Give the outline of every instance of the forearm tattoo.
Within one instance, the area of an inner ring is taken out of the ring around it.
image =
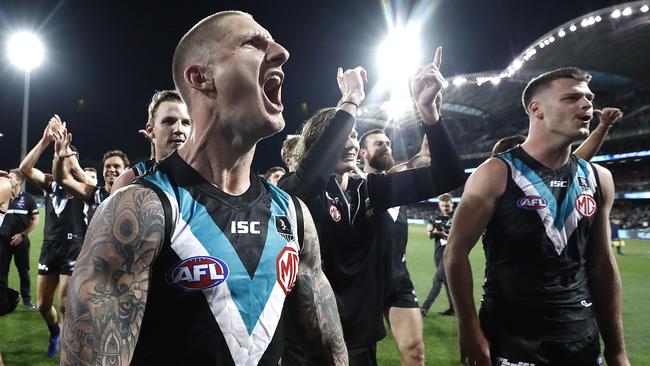
[[[68,304],[63,334],[61,365],[128,365],[136,344],[145,308],[151,267],[160,247],[164,232],[164,213],[159,200],[153,192],[141,187],[135,187],[119,192],[103,204],[94,216],[90,225],[69,286]]]
[[[293,302],[297,309],[303,324],[299,328],[303,330],[305,343],[308,349],[308,359],[316,364],[341,365],[348,365],[348,356],[335,297],[334,293],[328,280],[322,271],[321,266],[320,250],[316,231],[312,222],[305,222],[305,229],[304,242],[297,282]]]

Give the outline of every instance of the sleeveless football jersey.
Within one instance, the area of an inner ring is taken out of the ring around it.
[[[483,242],[486,259],[486,277],[481,315],[494,318],[511,331],[519,333],[533,333],[547,339],[574,339],[593,331],[595,326],[593,318],[585,264],[585,257],[592,220],[599,207],[601,196],[597,174],[589,163],[573,155],[565,165],[555,170],[545,167],[519,147],[497,156],[507,165],[509,173],[506,191],[499,201],[485,233]]]
[[[165,208],[166,233],[163,245],[153,267],[149,295],[140,334],[131,364],[142,365],[170,364],[233,365],[277,365],[283,348],[283,312],[285,299],[293,287],[296,279],[300,247],[298,233],[302,228],[301,211],[296,211],[296,202],[285,192],[252,174],[250,190],[240,196],[230,196],[205,180],[174,152],[136,182],[155,190]]]
[[[74,197],[73,195],[65,191],[60,185],[53,181],[50,185],[45,197],[45,211],[44,240],[63,240],[78,239],[83,240],[87,227],[85,209],[85,205],[83,201]]]

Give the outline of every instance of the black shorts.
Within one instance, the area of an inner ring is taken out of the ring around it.
[[[38,268],[38,275],[44,275],[58,274],[61,275],[71,275],[75,265],[83,244],[83,240],[74,239],[72,240],[66,240],[52,241],[48,240],[43,242],[39,259]]]
[[[349,366],[377,366],[376,351],[376,344],[374,344],[369,346],[357,348],[348,348],[349,362]]]
[[[572,341],[553,341],[543,340],[538,337],[532,337],[508,334],[494,334],[488,338],[490,342],[490,351],[492,359],[492,365],[498,366],[515,365],[556,366],[595,366],[603,364],[603,358],[600,352],[599,333],[595,331],[583,339]]]
[[[418,301],[414,287],[408,273],[404,276],[387,282],[385,301],[385,308],[387,309],[391,307],[408,308],[419,308]]]

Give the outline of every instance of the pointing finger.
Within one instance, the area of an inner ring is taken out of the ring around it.
[[[439,68],[441,64],[442,56],[442,47],[437,47],[436,52],[435,50],[434,60],[433,62],[436,67]]]

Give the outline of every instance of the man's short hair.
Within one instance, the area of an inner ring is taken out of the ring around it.
[[[384,130],[380,129],[376,128],[378,129],[372,129],[366,132],[361,136],[359,140],[360,148],[367,148],[366,142],[366,138],[371,135],[379,134],[383,134],[386,135],[386,133]]]
[[[149,104],[148,109],[148,122],[153,124],[154,118],[158,108],[163,102],[170,102],[183,103],[179,93],[175,90],[161,90],[154,93]]]
[[[222,20],[230,16],[245,16],[252,19],[251,15],[241,11],[230,10],[218,12],[205,18],[199,22],[193,27],[182,37],[177,46],[174,53],[172,63],[173,80],[175,85],[186,105],[190,108],[190,104],[188,100],[189,92],[184,80],[184,73],[186,68],[192,64],[203,64],[207,65],[211,58],[211,52],[214,50],[213,43],[222,39],[226,34],[220,25]]]
[[[10,170],[10,173],[14,174],[15,177],[19,184],[21,185],[23,184],[25,180],[25,175],[17,168],[15,168]]]
[[[439,201],[450,202],[452,202],[452,195],[448,193],[444,193],[440,195],[439,194],[438,199]]]
[[[86,172],[98,173],[97,172],[97,170],[93,167],[86,167],[82,169]]]
[[[126,154],[120,150],[110,150],[103,155],[102,165],[104,164],[107,159],[115,156],[119,157],[123,161],[124,165],[125,168],[129,168],[130,166],[129,160]]]
[[[531,102],[534,96],[539,92],[549,87],[554,80],[568,78],[576,80],[576,81],[589,83],[591,79],[591,75],[576,67],[568,67],[564,68],[561,68],[544,73],[536,77],[529,81],[522,94],[522,104],[527,114],[528,112],[528,106]]]
[[[304,123],[301,132],[301,138],[300,143],[296,152],[296,164],[298,164],[307,154],[316,140],[320,137],[329,124],[333,119],[336,113],[336,107],[329,107],[320,109]]]
[[[526,140],[526,136],[522,135],[512,135],[514,136],[509,136],[501,139],[497,141],[494,145],[492,149],[492,156],[496,156],[496,155],[507,151],[521,144]]]
[[[287,158],[290,154],[295,153],[295,151],[300,141],[301,136],[297,135],[289,134],[289,136],[288,134],[283,142],[281,150],[281,157],[283,160]]]
[[[272,174],[279,171],[284,172],[282,173],[286,174],[286,170],[282,167],[278,166],[274,167],[273,167],[267,170],[263,177],[266,180],[268,180]]]

